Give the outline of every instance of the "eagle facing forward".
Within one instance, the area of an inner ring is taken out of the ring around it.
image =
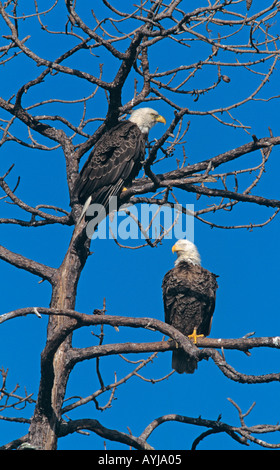
[[[210,332],[215,305],[216,293],[218,286],[216,279],[217,276],[200,266],[200,257],[196,247],[193,243],[187,240],[178,240],[173,247],[172,252],[177,252],[177,259],[175,262],[175,267],[165,274],[162,285],[165,316],[165,322],[171,325],[190,338],[196,343],[198,336],[208,336]],[[197,367],[197,361],[181,349],[178,349],[172,352],[172,368],[179,373],[193,373]]]
[[[128,121],[120,121],[117,125],[106,132],[103,135],[98,141],[90,154],[81,171],[76,182],[74,190],[75,199],[84,205],[80,220],[86,212],[91,203],[100,204],[104,207],[107,215],[110,198],[113,196],[119,196],[124,186],[129,185],[138,174],[145,156],[145,146],[149,130],[158,122],[166,124],[165,119],[154,110],[150,108],[140,108],[132,112]]]

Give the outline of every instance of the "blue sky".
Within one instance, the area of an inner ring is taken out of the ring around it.
[[[277,336],[280,328],[278,291],[279,287],[279,217],[263,228],[250,231],[213,229],[198,221],[194,222],[194,236],[204,267],[219,275],[219,286],[211,336],[225,338],[240,337],[254,331],[257,336]],[[200,363],[195,375],[173,375],[166,381],[152,384],[135,377],[118,388],[111,408],[103,412],[97,411],[92,403],[68,415],[73,419],[86,417],[98,419],[104,426],[126,432],[128,426],[134,435],[139,435],[152,420],[162,415],[172,413],[215,420],[221,413],[223,421],[233,425],[239,425],[237,412],[227,398],[233,399],[245,413],[255,400],[256,406],[246,420],[247,425],[265,423],[276,424],[279,420],[279,384],[249,385],[237,384],[224,377],[210,359]],[[153,249],[127,250],[119,248],[113,240],[97,240],[90,245],[93,253],[89,258],[79,284],[76,310],[88,313],[102,307],[105,296],[108,314],[164,319],[160,285],[164,274],[173,266],[172,239]],[[11,164],[16,163],[8,181],[11,187],[21,177],[17,195],[30,205],[51,204],[70,210],[62,151],[45,152],[22,147],[15,143],[8,143],[1,148],[0,175],[4,174]],[[7,390],[20,385],[19,393],[37,393],[40,375],[40,354],[45,344],[47,319],[33,316],[5,322],[0,329],[0,367],[9,368]],[[72,228],[52,226],[39,228],[25,228],[1,225],[1,244],[14,251],[55,267],[60,265],[72,234]],[[185,146],[190,164],[216,155],[250,141],[252,137],[243,131],[224,126],[210,117],[191,116]],[[39,278],[1,262],[1,314],[20,307],[49,305],[51,290],[47,282],[38,284]],[[256,76],[224,69],[231,78],[231,84],[222,83],[218,91],[204,96],[195,104],[190,96],[183,98],[191,109],[213,109],[236,100],[236,95],[242,96],[254,88]],[[273,100],[268,102],[252,102],[234,112],[234,116],[251,127],[250,132],[260,137],[268,136],[268,126],[279,136],[279,101]],[[83,98],[93,91],[89,83],[59,75],[47,79],[45,83],[31,90],[24,99],[24,106],[49,97],[65,99]],[[235,369],[248,374],[262,374],[279,371],[278,350],[255,349],[250,357],[239,351],[226,351],[226,359]],[[176,423],[168,423],[160,426],[152,435],[148,443],[158,449],[186,449],[204,429]],[[21,55],[14,61],[8,62],[2,72],[1,96],[6,99],[27,81],[37,76],[39,68]],[[38,41],[35,34],[40,34],[36,18],[23,23],[21,37],[31,34],[29,46],[44,57],[53,58],[76,42],[64,36],[49,36],[48,41]],[[273,213],[271,209],[240,203],[230,212],[217,213],[208,218],[216,223],[229,225],[264,221]],[[86,396],[99,389],[93,360],[76,366],[70,378],[67,396]],[[279,199],[279,150],[276,146],[266,166],[266,171],[253,194]],[[100,57],[88,56],[85,51],[70,61],[70,65],[97,73],[99,62],[104,62],[104,79],[112,79],[118,64],[106,54]],[[162,340],[159,333],[122,328],[118,333],[112,327],[105,327],[105,342]],[[153,68],[193,61],[197,54],[207,54],[197,43],[192,58],[187,48],[182,56],[173,52],[159,59],[160,45],[150,54]],[[90,433],[90,436],[75,435],[60,439],[59,449],[104,449],[104,440]],[[102,377],[106,384],[113,383],[115,371],[119,380],[133,367],[119,357],[109,357],[101,360]],[[145,378],[158,379],[170,373],[171,353],[161,354],[140,372]],[[81,118],[83,105],[57,105],[42,107],[38,113],[62,114],[77,124]],[[0,445],[25,434],[29,426],[0,421]],[[209,437],[200,444],[200,449],[236,449],[241,447],[227,436],[222,434]],[[87,118],[106,116],[105,97],[100,93],[87,109]],[[74,334],[73,344],[80,347],[93,345],[96,341],[89,327]],[[267,97],[278,94],[279,75],[277,70],[260,96]],[[26,217],[18,209],[0,200],[1,217]],[[61,16],[49,15],[49,28],[63,29],[65,21],[63,3],[59,3]],[[260,161],[260,154],[254,153],[241,158],[226,168],[237,168]],[[173,116],[172,110],[163,102],[150,102],[164,116],[169,124]],[[181,203],[206,204],[203,197],[197,203],[194,196],[177,191]],[[131,98],[134,74],[131,74],[123,95],[123,104]],[[31,416],[32,406],[22,411],[8,410],[7,416]],[[210,70],[208,75],[199,77],[196,87],[215,79],[214,71]],[[91,2],[86,1],[78,10],[85,19],[90,10]],[[174,160],[159,164],[159,172],[175,168]],[[158,125],[150,134],[151,139],[159,137],[164,129]],[[123,449],[122,444],[106,441],[106,449]],[[12,129],[20,136],[25,136],[24,129],[19,126]],[[104,14],[99,0],[96,9],[99,15]],[[108,394],[99,400],[103,407],[109,398]],[[271,435],[266,439],[277,443],[277,435]],[[123,6],[129,8],[130,2],[124,1]],[[87,131],[94,132],[94,123]],[[136,355],[127,359],[140,360]],[[34,135],[41,142],[50,143]],[[182,150],[175,156],[182,157]]]

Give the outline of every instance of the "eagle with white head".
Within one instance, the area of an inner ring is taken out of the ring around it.
[[[111,196],[119,196],[124,187],[129,185],[138,174],[142,166],[145,156],[145,147],[148,134],[151,128],[157,123],[166,123],[166,119],[156,111],[151,108],[146,107],[134,110],[127,121],[120,121],[117,125],[105,132],[95,145],[83,167],[77,179],[74,189],[74,200],[83,204],[83,210],[79,220],[80,220],[86,212],[91,203],[103,205],[107,214]]]
[[[175,267],[167,272],[164,277],[162,285],[164,309],[165,313],[165,322],[173,326],[196,343],[199,336],[208,336],[210,333],[216,298],[216,292],[218,285],[216,279],[218,277],[202,267],[199,253],[195,245],[188,240],[182,239],[177,241],[172,248],[172,252],[177,254],[177,258],[175,262]],[[191,357],[184,351],[179,348],[173,351],[172,358],[172,367],[179,373],[193,373],[197,367],[197,360]]]

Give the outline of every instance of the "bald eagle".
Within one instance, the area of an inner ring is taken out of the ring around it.
[[[90,154],[81,171],[76,182],[74,190],[75,199],[79,201],[84,206],[79,221],[86,212],[90,204],[102,204],[107,215],[109,202],[112,196],[119,196],[124,187],[130,184],[133,179],[138,175],[145,157],[145,145],[149,130],[158,122],[166,124],[166,120],[156,111],[150,108],[139,108],[131,113],[130,118],[126,121],[120,121],[117,125],[106,132],[98,141]]]
[[[175,262],[175,267],[167,272],[164,277],[162,285],[164,309],[165,313],[165,322],[173,326],[196,343],[199,336],[208,336],[210,332],[215,305],[217,284],[216,275],[201,267],[200,260],[200,256],[196,247],[193,243],[187,240],[178,240],[172,248],[172,252],[177,254],[177,259]],[[172,368],[179,373],[193,373],[197,367],[197,361],[181,349],[173,350],[172,357]]]

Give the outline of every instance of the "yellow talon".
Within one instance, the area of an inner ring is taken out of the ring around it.
[[[124,187],[122,188],[122,192],[124,192],[128,190],[128,188]]]
[[[188,338],[192,340],[194,343],[195,345],[197,342],[197,338],[204,337],[204,335],[200,334],[202,335],[197,335],[197,330],[196,327],[191,335],[188,335]]]

